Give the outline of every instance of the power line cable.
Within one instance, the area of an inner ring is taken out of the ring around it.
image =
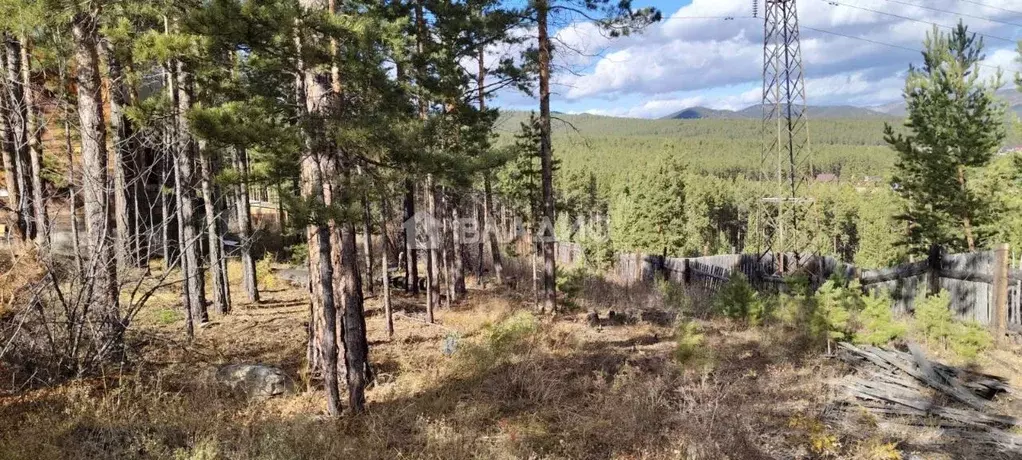
[[[933,22],[892,13],[890,13],[869,8],[830,0],[822,0],[833,6],[842,6],[861,10],[877,14],[889,16],[904,20],[927,24],[951,30],[954,30],[954,27]],[[1016,43],[1016,40],[1014,40],[998,36],[979,32],[972,32],[975,34],[984,37],[1003,41],[1011,43]]]
[[[1006,21],[985,16],[980,16],[967,13],[951,11],[933,7],[896,0],[885,0],[889,2],[918,8],[938,12],[956,15],[962,17],[976,19],[1018,27],[1022,27],[1022,24]]]
[[[804,25],[800,25],[800,28],[822,33],[838,36],[850,39],[858,40],[884,46],[913,52],[922,54],[921,50],[909,47],[857,36],[845,34],[828,30],[808,26]],[[981,63],[977,63],[979,66],[997,70],[1001,67]]]
[[[972,0],[959,0],[959,1],[985,7],[987,8],[994,9],[1014,14],[1022,15],[1022,12],[1001,7],[980,2]]]

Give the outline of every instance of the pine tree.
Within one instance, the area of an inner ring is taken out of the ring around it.
[[[543,196],[542,211],[545,227],[552,229],[556,218],[553,182],[553,159],[550,99],[550,87],[553,45],[550,35],[550,20],[552,15],[561,13],[589,18],[594,14],[598,15],[596,23],[609,31],[611,36],[627,35],[661,19],[661,13],[654,8],[648,7],[633,12],[630,0],[613,1],[609,0],[530,0],[527,16],[535,20],[538,55],[540,152]],[[538,235],[542,240],[544,267],[543,274],[543,308],[551,312],[556,312],[556,278],[554,234]]]
[[[922,68],[911,68],[906,82],[905,99],[909,115],[905,125],[910,134],[895,133],[890,125],[885,125],[885,139],[898,154],[895,175],[892,182],[904,200],[904,211],[898,218],[908,225],[908,234],[903,242],[917,253],[924,253],[931,244],[944,245],[951,251],[974,250],[985,242],[986,236],[978,232],[986,221],[994,219],[988,198],[980,195],[970,186],[969,179],[976,169],[987,165],[1005,137],[1003,105],[995,99],[994,93],[1000,85],[999,78],[992,82],[980,82],[977,65],[983,58],[983,41],[972,34],[960,23],[949,35],[934,28],[925,39],[924,64]]]
[[[102,94],[99,59],[97,48],[99,41],[97,34],[98,24],[95,11],[77,11],[73,16],[71,26],[74,43],[74,55],[77,68],[77,95],[81,133],[81,148],[83,163],[83,191],[88,260],[86,278],[91,286],[91,307],[102,319],[102,335],[112,357],[120,359],[122,353],[123,337],[125,326],[120,319],[117,277],[117,270],[109,225],[111,216],[108,191],[111,185],[107,169],[106,125],[102,105]]]

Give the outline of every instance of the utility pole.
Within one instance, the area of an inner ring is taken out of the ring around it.
[[[801,51],[796,0],[764,0],[764,65],[763,69],[762,118],[763,147],[760,181],[776,184],[769,196],[764,197],[760,212],[761,257],[777,252],[777,269],[781,274],[786,270],[783,253],[794,252],[797,260],[809,249],[812,239],[800,225],[813,201],[809,191],[809,184],[812,176],[811,155],[806,107],[806,91]]]

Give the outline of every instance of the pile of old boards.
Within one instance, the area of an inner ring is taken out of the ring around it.
[[[1014,392],[1002,378],[973,372],[928,360],[918,346],[909,343],[908,352],[867,346],[860,347],[840,342],[837,357],[851,366],[855,371],[835,382],[840,397],[838,409],[849,413],[867,411],[875,415],[878,420],[888,420],[903,424],[941,429],[941,437],[952,437],[957,440],[986,445],[1002,452],[1022,452],[1022,435],[1014,434],[1021,423],[1017,418],[992,413],[991,400],[1001,394]]]

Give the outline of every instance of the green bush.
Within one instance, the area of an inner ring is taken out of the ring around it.
[[[928,340],[942,345],[960,357],[969,360],[975,359],[979,353],[990,347],[993,342],[992,335],[981,325],[974,321],[961,322],[955,320],[950,308],[950,294],[946,291],[942,291],[937,295],[927,297],[918,302],[914,313],[916,329]]]
[[[954,322],[953,315],[950,309],[950,294],[946,291],[941,291],[938,295],[925,297],[916,302],[914,317],[916,326],[920,333],[928,340],[946,344],[947,339],[951,336]]]
[[[680,312],[690,310],[691,306],[691,299],[686,293],[682,284],[673,282],[662,278],[657,278],[655,284],[656,289],[663,302],[664,306]]]
[[[613,265],[616,254],[613,243],[608,237],[597,235],[593,237],[584,237],[579,240],[583,255],[583,264],[597,272],[604,272],[610,269]]]
[[[853,324],[853,318],[858,312],[862,311],[864,306],[861,296],[861,290],[856,283],[845,287],[842,280],[835,278],[827,281],[818,289],[814,297],[815,302],[810,303],[816,308],[812,311],[810,325],[812,334],[817,337],[824,337],[828,340],[842,341],[850,338],[854,329]]]
[[[712,304],[715,311],[733,319],[746,320],[753,324],[757,324],[763,320],[766,314],[765,305],[759,294],[746,279],[742,273],[736,271],[713,299]]]
[[[484,335],[487,344],[490,350],[496,353],[503,353],[517,350],[524,346],[528,341],[539,329],[539,322],[533,314],[528,312],[520,312],[498,323],[485,328]]]
[[[678,325],[675,332],[675,337],[676,345],[674,353],[675,360],[682,364],[690,363],[697,359],[704,356],[704,336],[700,326],[694,322],[688,321]]]
[[[589,276],[585,268],[580,266],[567,270],[562,270],[557,272],[556,285],[557,290],[561,295],[561,303],[568,310],[578,309],[576,302],[583,289],[586,278]]]
[[[864,307],[858,318],[859,327],[854,336],[854,342],[862,344],[870,344],[876,346],[881,346],[901,337],[907,332],[905,325],[895,320],[891,308],[891,300],[887,292],[877,296],[862,296]]]
[[[980,352],[984,351],[993,344],[993,338],[989,331],[976,321],[969,321],[962,323],[956,323],[952,329],[952,333],[950,341],[950,347],[953,352],[964,359],[971,360],[975,359]]]

